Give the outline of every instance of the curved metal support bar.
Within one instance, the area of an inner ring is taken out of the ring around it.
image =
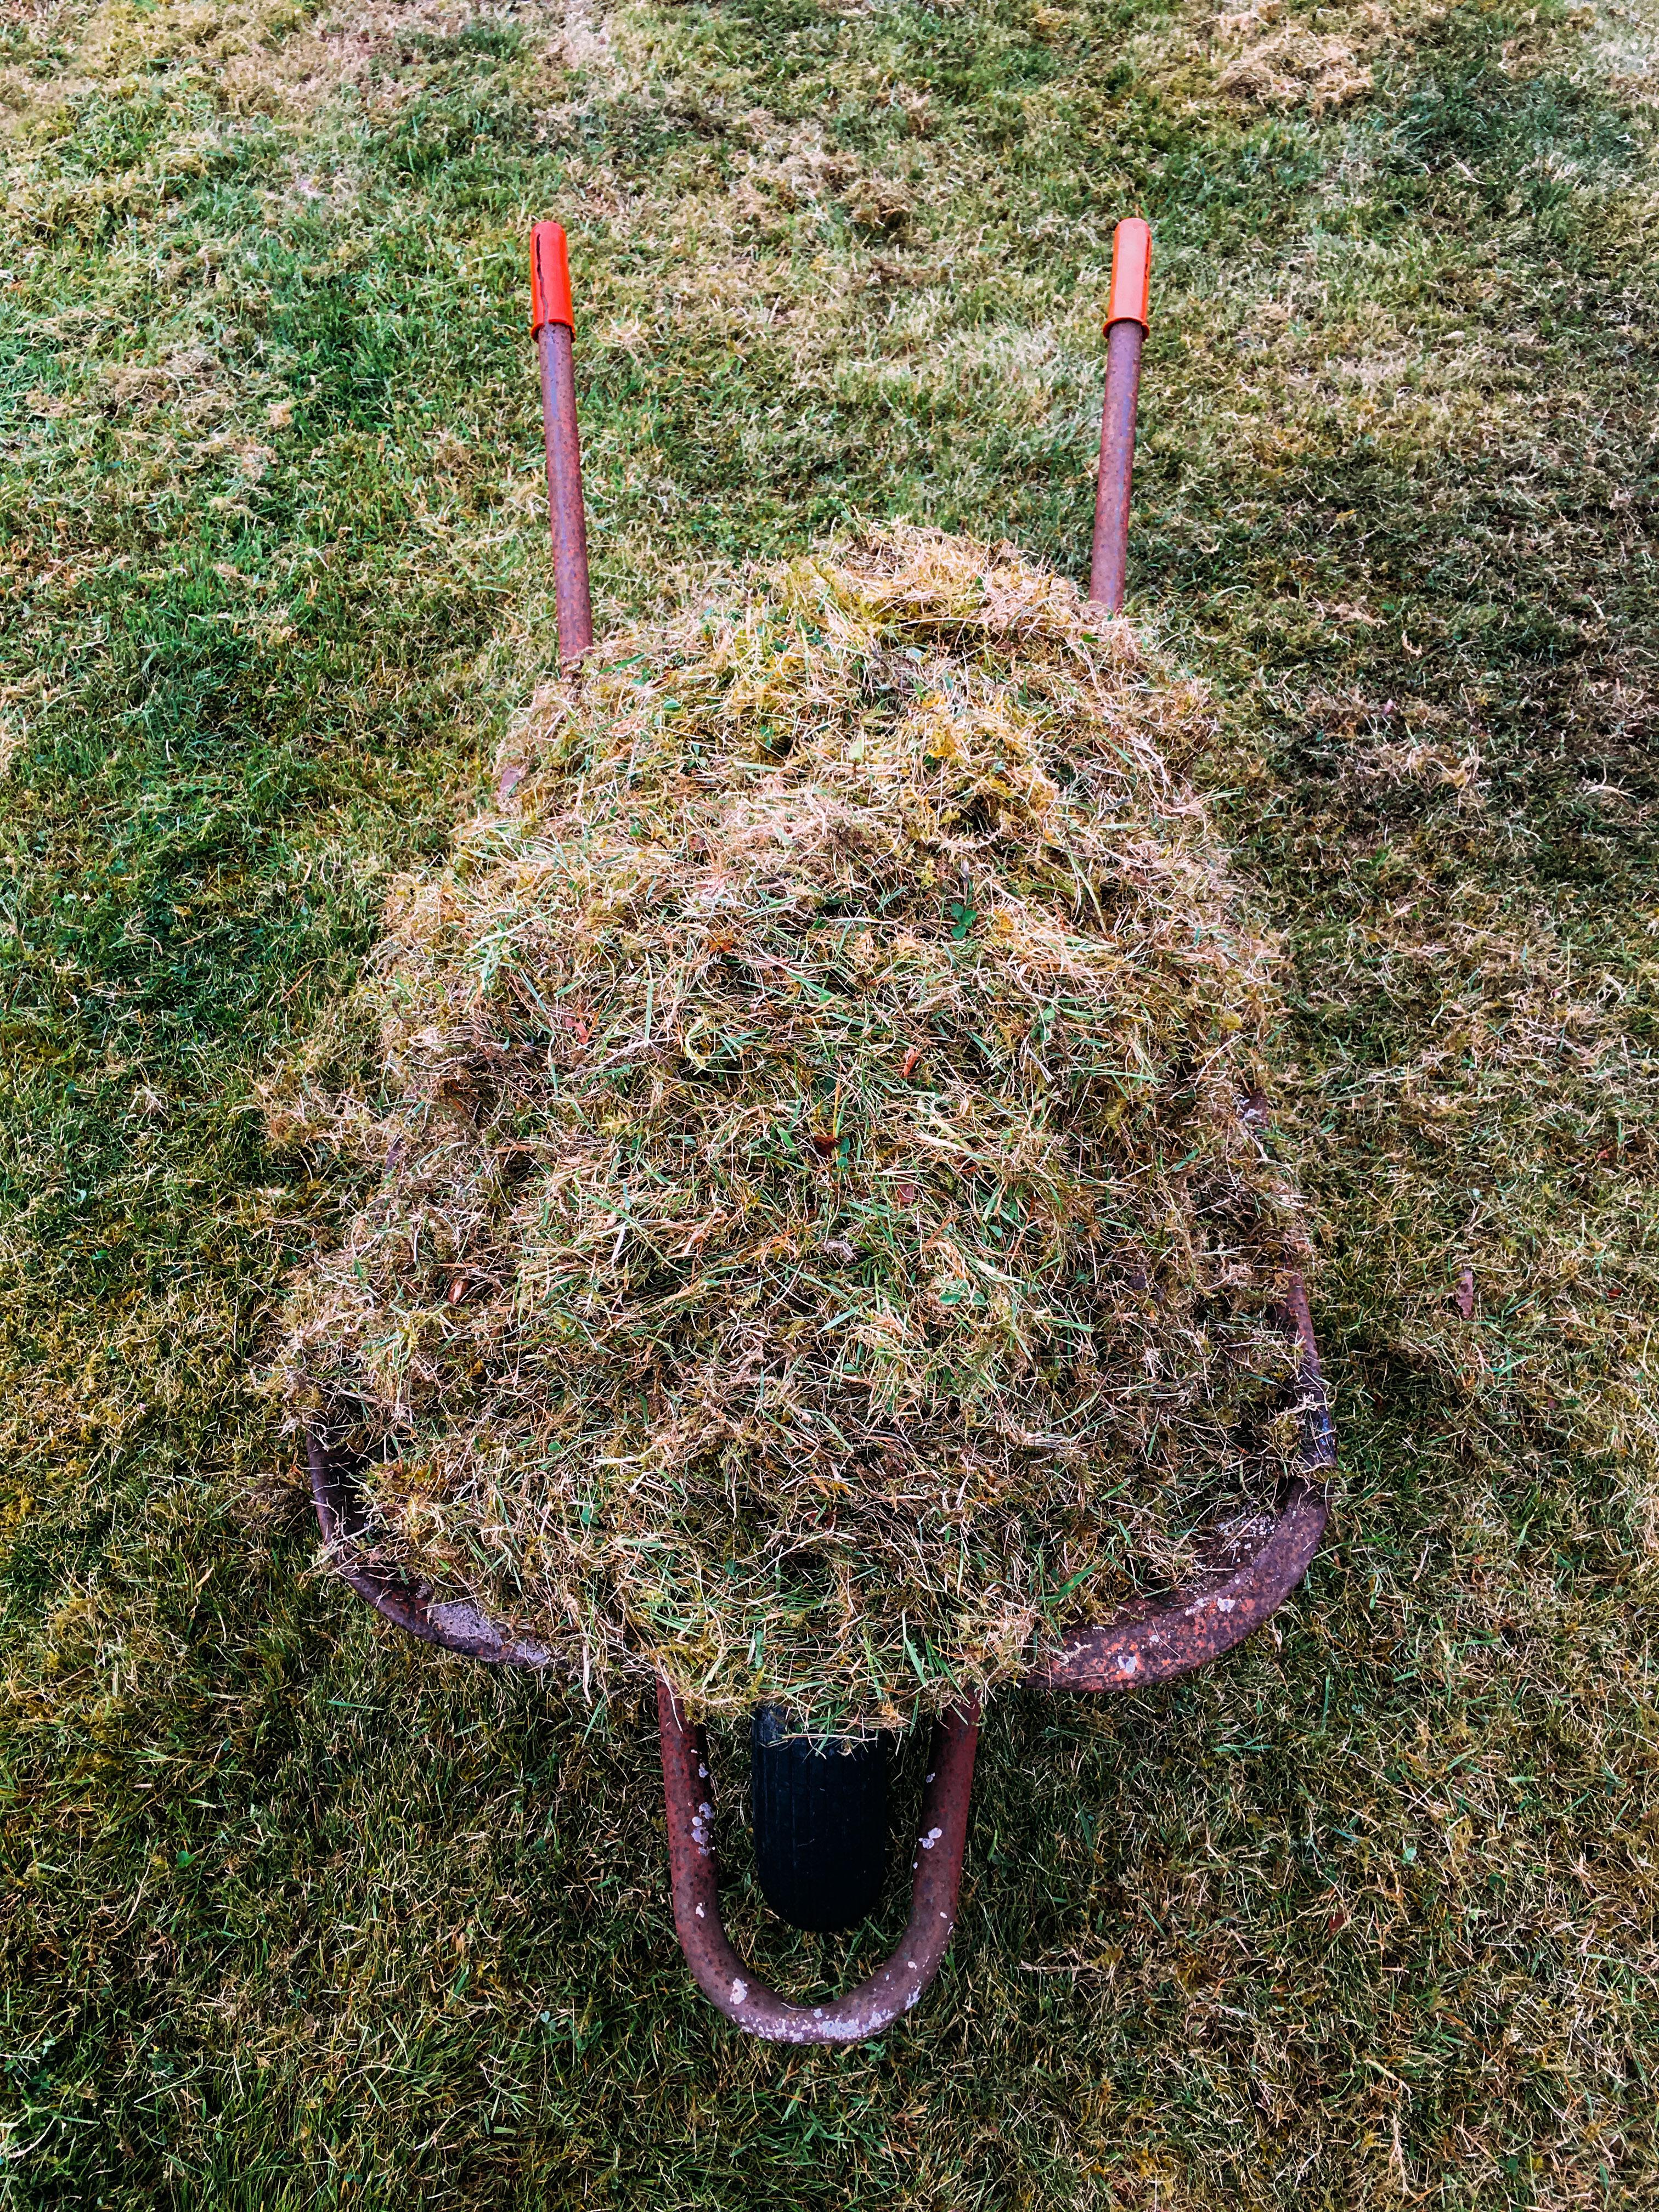
[[[955,1925],[977,1735],[978,1704],[973,1699],[947,1713],[934,1729],[915,1856],[912,1911],[903,1937],[883,1967],[852,1991],[824,2004],[793,2004],[761,1981],[734,1950],[724,1930],[718,1902],[712,1837],[713,1789],[703,1730],[689,1724],[673,1690],[659,1678],[658,1705],[676,1931],[694,1978],[709,2001],[735,2026],[769,2041],[795,2045],[851,2043],[876,2036],[915,2005],[939,1971]]]
[[[1322,1494],[1298,1477],[1285,1486],[1278,1516],[1259,1550],[1235,1573],[1196,1596],[1187,1592],[1133,1619],[1120,1615],[1113,1622],[1066,1638],[1061,1658],[1024,1678],[1028,1686],[1096,1692],[1138,1687],[1173,1679],[1219,1656],[1262,1624],[1304,1577],[1318,1546],[1329,1511]]]
[[[1316,1553],[1329,1514],[1320,1477],[1335,1465],[1334,1429],[1304,1287],[1298,1277],[1287,1294],[1285,1313],[1300,1347],[1297,1413],[1301,1437],[1301,1468],[1281,1492],[1276,1516],[1257,1529],[1257,1542],[1243,1562],[1210,1586],[1125,1609],[1104,1626],[1066,1635],[1061,1658],[1024,1678],[1030,1686],[1097,1692],[1139,1686],[1175,1678],[1222,1655],[1261,1625],[1301,1582]]]
[[[489,1664],[514,1664],[543,1668],[551,1663],[550,1654],[536,1644],[519,1638],[465,1601],[438,1601],[426,1584],[359,1555],[356,1542],[363,1528],[348,1481],[330,1459],[325,1432],[314,1427],[307,1431],[307,1453],[313,1506],[331,1567],[356,1592],[386,1618],[417,1638]]]

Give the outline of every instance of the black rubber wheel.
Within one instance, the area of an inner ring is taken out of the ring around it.
[[[815,1743],[789,1734],[787,1716],[776,1706],[761,1706],[751,1726],[751,1788],[757,1869],[763,1894],[779,1916],[802,1929],[822,1931],[851,1927],[868,1916],[878,1899],[886,1860],[890,1747],[884,1736]]]

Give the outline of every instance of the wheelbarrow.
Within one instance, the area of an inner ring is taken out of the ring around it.
[[[714,1785],[706,1737],[660,1677],[657,1697],[672,1900],[678,1936],[696,1984],[725,2016],[747,2033],[784,2044],[842,2044],[871,2039],[915,2006],[939,1970],[955,1925],[967,1834],[980,1706],[969,1698],[945,1711],[933,1730],[914,1856],[911,1914],[899,1944],[877,1972],[840,1998],[798,2003],[770,1989],[733,1948],[721,1921],[713,1840]],[[1280,1317],[1298,1352],[1292,1393],[1298,1443],[1297,1471],[1283,1484],[1273,1510],[1209,1546],[1198,1581],[1168,1597],[1130,1603],[1109,1622],[1063,1634],[1060,1656],[1024,1678],[1027,1687],[1098,1694],[1169,1681],[1218,1657],[1256,1629],[1303,1580],[1328,1516],[1324,1482],[1335,1465],[1334,1426],[1304,1289],[1291,1283]],[[888,1842],[886,1738],[816,1742],[791,1729],[787,1714],[763,1706],[750,1727],[751,1793],[757,1869],[763,1895],[785,1920],[811,1929],[854,1925],[872,1909],[881,1885]],[[592,641],[574,374],[574,322],[567,240],[557,223],[542,222],[532,236],[532,331],[540,362],[560,663],[574,670]],[[315,1426],[307,1438],[312,1497],[330,1566],[383,1615],[415,1637],[491,1666],[549,1667],[551,1655],[463,1601],[446,1601],[418,1579],[375,1560],[349,1468]],[[1132,218],[1116,226],[1106,328],[1107,357],[1090,597],[1111,615],[1121,610],[1141,350],[1147,328],[1151,241],[1146,223]]]

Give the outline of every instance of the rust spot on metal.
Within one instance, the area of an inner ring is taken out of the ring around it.
[[[1325,1526],[1328,1510],[1322,1493],[1302,1478],[1287,1485],[1265,1538],[1243,1566],[1208,1589],[1184,1592],[1139,1613],[1127,1612],[1110,1623],[1066,1638],[1063,1657],[1026,1678],[1032,1686],[1096,1692],[1138,1687],[1173,1679],[1211,1661],[1240,1642],[1270,1615],[1304,1577]]]

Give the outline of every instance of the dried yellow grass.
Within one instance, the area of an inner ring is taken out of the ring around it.
[[[579,691],[549,690],[510,746],[512,798],[465,827],[441,876],[398,885],[367,992],[382,1024],[384,1093],[283,1108],[374,1166],[380,1181],[343,1243],[296,1285],[282,1374],[290,1407],[359,1453],[383,1549],[538,1637],[592,1686],[658,1668],[716,1712],[776,1698],[811,1720],[884,1719],[1018,1672],[1065,1618],[1110,1608],[1133,1577],[1179,1575],[1205,1516],[1251,1510],[1294,1444],[1279,1400],[1290,1361],[1273,1307],[1304,1246],[1292,1194],[1263,1146],[1256,1098],[1273,1018],[1270,947],[1248,927],[1199,800],[1166,767],[1161,739],[1191,741],[1205,699],[1017,552],[907,529],[741,580],[666,629],[628,633],[592,656]]]
[[[0,63],[0,133],[40,118],[116,81],[143,84],[161,67],[173,72],[173,81],[211,87],[219,108],[234,116],[260,113],[289,120],[313,112],[345,88],[353,88],[374,108],[397,104],[399,89],[380,82],[376,72],[414,44],[457,36],[476,18],[462,0],[106,0],[88,8],[68,0],[27,0],[3,10],[7,19],[51,37],[64,58],[50,76]],[[541,0],[529,0],[514,13],[520,27],[550,56],[558,50],[560,15]],[[580,0],[563,12],[565,52],[593,34]]]
[[[1410,46],[1426,27],[1444,13],[1436,0],[1360,0],[1359,5],[1323,5],[1289,13],[1285,0],[1251,0],[1250,6],[1216,15],[1212,26],[1219,90],[1256,106],[1284,110],[1304,106],[1316,117],[1348,106],[1374,89],[1374,69],[1379,60]]]

